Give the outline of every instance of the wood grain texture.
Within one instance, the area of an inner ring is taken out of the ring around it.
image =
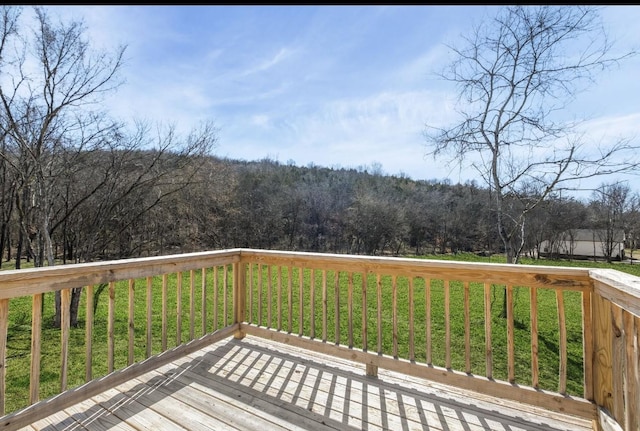
[[[70,315],[70,305],[71,289],[63,289],[60,293],[61,298],[60,305],[61,325],[60,329],[61,337],[60,368],[60,392],[67,390],[68,376],[69,352]]]
[[[249,336],[241,340],[227,339],[209,345],[125,380],[111,389],[101,391],[78,403],[68,405],[62,410],[56,410],[21,429],[28,431],[35,429],[56,429],[129,431],[136,429],[206,431],[210,430],[319,431],[350,429],[382,430],[482,431],[501,430],[556,431],[585,431],[591,429],[589,420],[478,393],[455,389],[416,377],[409,377],[380,368],[377,379],[368,378],[364,369],[357,363]],[[317,340],[316,344],[332,346]]]
[[[30,388],[29,403],[33,404],[39,401],[40,375],[41,353],[41,338],[42,316],[43,293],[38,293],[33,295],[32,304],[32,319],[31,342],[31,353],[30,376]]]
[[[593,309],[594,351],[594,399],[597,404],[611,412],[613,411],[613,367],[612,346],[611,303],[598,294],[593,294]]]
[[[539,356],[538,323],[538,310],[537,289],[531,287],[530,292],[530,311],[531,333],[531,363],[532,387],[537,388],[539,387]]]
[[[562,394],[566,393],[567,383],[567,334],[565,314],[564,297],[562,290],[556,290],[556,297],[559,332],[558,336],[559,338],[559,369],[558,392]]]
[[[86,315],[85,330],[85,382],[92,380],[93,356],[93,335],[94,313],[93,305],[94,295],[94,285],[85,286],[86,302],[87,306],[85,308]]]

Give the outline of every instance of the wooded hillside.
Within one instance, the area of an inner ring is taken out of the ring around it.
[[[197,172],[193,167],[196,163],[181,163],[178,155],[139,151],[121,160],[118,171],[111,171],[107,155],[95,152],[83,155],[83,169],[70,171],[68,177],[59,179],[54,192],[51,233],[56,258],[68,263],[239,247],[379,255],[383,254],[400,255],[456,252],[461,251],[502,253],[491,211],[491,193],[474,183],[460,184],[432,181],[417,181],[401,176],[389,176],[366,169],[335,169],[317,166],[300,167],[268,159],[253,162],[223,159],[213,156],[199,156]],[[549,199],[528,218],[527,249],[536,250],[543,240],[552,238],[569,229],[613,226],[625,229],[628,238],[632,238],[637,228],[638,211],[637,202],[625,186],[602,186],[624,196],[624,202],[597,199],[603,193],[595,193],[589,202],[557,196]],[[15,183],[4,168],[0,202],[3,216],[1,250],[5,261],[14,260],[18,254],[31,260],[33,251],[25,248],[19,210],[15,210]],[[165,169],[165,175],[146,178],[154,168]],[[78,196],[84,196],[83,201],[73,200]],[[36,231],[27,224],[27,232]],[[97,190],[88,196],[87,189]]]

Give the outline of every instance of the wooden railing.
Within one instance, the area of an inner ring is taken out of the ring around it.
[[[640,411],[640,386],[638,334],[640,323],[640,279],[616,271],[576,268],[509,265],[237,249],[213,252],[0,272],[0,407],[6,415],[0,418],[0,429],[17,429],[51,413],[223,338],[250,334],[363,363],[369,375],[376,375],[378,367],[593,419],[594,428],[640,430],[635,413]],[[52,330],[43,321],[53,307],[42,303],[53,291],[61,291],[62,310],[69,310],[71,289],[84,288],[82,308],[85,323],[71,329],[67,311],[62,313],[62,329]],[[28,372],[11,367],[23,349],[32,355]],[[30,325],[29,346],[17,346],[17,335]],[[57,362],[56,387],[52,388],[50,367],[43,367],[44,360]],[[106,295],[93,314],[95,296],[104,288]],[[31,301],[30,316],[21,316],[25,301]],[[42,334],[56,334],[57,340],[42,341]],[[29,389],[21,388],[20,382],[28,382]],[[77,373],[79,360],[84,373]]]
[[[592,337],[587,341],[593,344],[593,384],[594,390],[593,399],[600,412],[599,423],[607,429],[614,429],[618,425],[625,430],[640,430],[640,278],[632,276],[612,270],[594,270],[589,273],[593,282],[592,305]]]
[[[0,419],[1,429],[19,429],[39,419],[184,355],[227,337],[238,329],[238,319],[233,307],[241,290],[237,277],[240,254],[238,250],[190,254],[0,272],[0,408],[2,414],[13,412]],[[69,310],[71,290],[83,287],[85,324],[77,330],[70,327]],[[43,317],[53,314],[53,300],[43,307],[45,296],[57,291],[61,294],[61,329],[52,329]],[[30,367],[14,366],[26,349],[30,356]],[[105,295],[95,315],[93,305],[95,297],[104,287]],[[68,371],[71,361],[84,362],[72,376]],[[31,302],[28,320],[22,314]],[[28,340],[22,343],[19,337],[24,331]],[[43,333],[49,337],[43,342]]]

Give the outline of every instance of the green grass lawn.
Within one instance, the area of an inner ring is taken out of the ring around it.
[[[304,335],[349,345],[348,274],[341,273],[338,281],[339,309],[335,311],[335,273],[327,270],[327,331],[325,335],[322,308],[322,273],[315,271],[314,305],[309,291],[310,274],[307,270],[304,274],[306,294],[303,300]],[[538,296],[540,388],[554,391],[558,390],[558,321],[555,289],[539,289]],[[377,279],[370,275],[367,286],[367,351],[393,355],[393,292],[391,276],[381,277],[381,341],[379,346],[378,339]],[[291,328],[289,324],[287,282],[283,283],[282,326],[278,323],[277,302],[272,298],[271,321],[268,308],[269,286],[263,281],[261,295],[255,281],[252,306],[247,306],[247,312],[254,310],[247,320],[269,327],[299,333],[299,308],[298,269],[294,268],[293,280]],[[581,297],[579,292],[564,292],[568,347],[568,393],[581,396],[583,378]],[[516,382],[520,384],[531,385],[531,367],[530,292],[529,287],[514,287],[514,294]],[[469,283],[471,372],[478,375],[486,375],[485,348],[484,287],[482,283]],[[501,317],[504,286],[491,286],[493,378],[507,380],[507,320]],[[465,370],[465,343],[464,288],[461,282],[451,282],[449,288],[450,305],[451,363],[454,370]],[[445,368],[445,289],[443,280],[430,280],[431,320],[431,364]],[[415,361],[425,362],[427,358],[426,281],[416,277],[413,287]],[[398,356],[409,360],[409,280],[405,277],[399,277],[396,281]],[[362,274],[353,275],[352,295],[354,307],[352,311],[353,345],[363,349],[362,312]],[[272,273],[272,296],[276,296],[277,277]],[[340,331],[336,335],[336,319]],[[285,268],[282,277],[288,279]]]
[[[352,273],[352,318],[350,323],[348,305],[349,273],[339,273],[337,290],[334,271],[314,271],[315,289],[311,298],[311,270],[303,270],[303,316],[299,314],[299,268],[293,268],[292,289],[289,293],[288,268],[271,271],[271,283],[268,282],[267,268],[263,266],[262,283],[254,265],[252,301],[247,304],[247,320],[296,334],[302,318],[304,335],[348,345],[350,327],[354,347],[363,348],[362,314],[363,274]],[[9,312],[8,350],[6,363],[7,379],[6,412],[14,411],[28,404],[31,327],[31,297],[10,300]],[[540,388],[555,391],[558,387],[558,324],[555,290],[540,288],[538,297]],[[374,275],[367,280],[367,351],[378,352],[378,331],[383,335],[380,341],[381,353],[394,354],[393,333],[393,287],[391,276],[382,276],[380,287],[382,306],[380,318],[382,325],[378,329],[377,282]],[[54,294],[44,296],[40,399],[54,395],[60,390],[60,332],[51,326],[54,313]],[[530,288],[514,287],[516,383],[527,385],[531,383]],[[583,374],[580,293],[565,292],[564,297],[568,339],[568,393],[581,396]],[[483,286],[480,282],[469,285],[472,373],[485,376],[485,343]],[[464,289],[462,283],[450,282],[451,361],[453,370],[465,370]],[[438,366],[445,366],[445,329],[444,308],[445,286],[442,280],[431,280],[429,285],[431,298],[431,334],[432,364]],[[213,297],[213,269],[207,271],[207,309],[206,332],[225,326],[232,318],[231,310],[224,314],[223,305],[232,308],[231,273],[228,274],[229,288],[223,289],[223,270],[218,271],[218,293]],[[492,345],[494,361],[493,376],[499,379],[506,379],[506,320],[500,316],[504,286],[492,286]],[[128,282],[116,283],[115,332],[115,369],[126,367],[128,347]],[[108,293],[106,289],[100,295],[95,316],[93,339],[93,378],[107,374],[107,313]],[[79,326],[70,330],[69,388],[85,383],[85,314],[86,297],[82,295]],[[426,361],[427,346],[425,309],[426,299],[426,282],[415,277],[413,285],[415,361]],[[400,276],[396,281],[398,357],[409,358],[409,279]],[[144,360],[146,348],[146,280],[136,280],[135,291],[135,360]],[[168,276],[167,299],[168,349],[177,345],[177,275]],[[153,277],[153,354],[161,352],[162,277]],[[567,262],[523,259],[522,264],[533,264],[612,268],[640,276],[640,265],[595,263],[586,261]],[[182,281],[182,316],[181,341],[189,340],[191,289],[190,273],[184,273]],[[193,271],[194,337],[202,336],[201,271]],[[470,254],[460,254],[453,256],[425,256],[425,258],[499,263],[504,261],[500,256],[481,257]],[[322,301],[323,274],[327,279],[326,304]],[[326,325],[321,311],[326,306]],[[336,313],[335,302],[337,297],[340,302]],[[289,297],[292,311],[289,316]],[[280,292],[283,301],[277,299]]]
[[[31,345],[31,319],[32,297],[23,297],[10,300],[6,366],[7,381],[6,411],[10,412],[28,405],[30,359]],[[60,388],[60,331],[52,327],[54,315],[54,293],[46,293],[44,297],[43,313],[40,398],[44,399],[59,392]],[[104,289],[100,295],[94,321],[92,342],[93,346],[93,363],[92,372],[94,378],[106,375],[108,370],[107,355],[108,289]],[[78,327],[70,330],[69,351],[68,388],[77,386],[85,382],[85,322],[86,296],[83,291],[81,300]],[[115,370],[127,366],[128,350],[128,281],[116,282],[115,319]],[[135,286],[135,361],[143,360],[146,355],[146,280],[137,280]],[[162,309],[162,277],[153,277],[152,354],[161,353]],[[177,346],[177,277],[174,273],[168,278],[167,301],[167,347]],[[190,328],[190,274],[186,272],[183,276],[182,295],[182,341],[188,341]],[[197,270],[194,274],[194,338],[203,335],[201,326],[201,273]],[[213,330],[213,312],[209,310],[207,330]],[[218,327],[223,327],[223,312],[218,316]],[[212,285],[212,273],[208,273],[208,284]]]

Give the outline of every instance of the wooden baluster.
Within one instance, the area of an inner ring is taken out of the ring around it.
[[[432,314],[431,305],[431,279],[425,279],[425,351],[425,358],[427,364],[432,364],[432,319],[431,312]]]
[[[393,357],[397,359],[398,357],[398,314],[397,310],[398,306],[397,281],[397,276],[393,274],[392,279],[392,335],[393,353]]]
[[[513,288],[510,284],[506,286],[507,316],[507,363],[508,381],[511,383],[515,383],[515,334],[514,321],[513,298]]]
[[[132,365],[134,361],[134,352],[135,330],[135,320],[134,316],[135,304],[135,283],[134,279],[129,279],[128,300],[128,356],[127,361],[128,365]]]
[[[315,308],[315,270],[311,268],[310,273],[310,280],[311,284],[310,289],[310,338],[315,338],[315,315],[316,317]]]
[[[207,334],[207,326],[206,324],[208,320],[207,316],[208,312],[207,307],[207,297],[206,274],[206,268],[202,268],[201,271],[201,331],[202,335]]]
[[[485,350],[486,372],[486,377],[492,380],[493,376],[492,373],[493,368],[491,323],[492,319],[491,310],[491,285],[484,283],[484,309],[485,331]]]
[[[227,327],[229,323],[228,312],[228,282],[229,284],[228,275],[228,265],[224,265],[223,276],[223,316],[224,320],[223,323],[223,327]]]
[[[183,322],[182,313],[183,308],[182,303],[182,275],[179,271],[178,276],[176,290],[177,290],[176,295],[176,310],[177,314],[176,325],[176,345],[182,344],[182,320]]]
[[[272,275],[272,266],[268,264],[267,269],[267,328],[271,328],[273,326],[272,319],[272,305],[273,297],[272,299],[273,294]]]
[[[61,360],[60,383],[60,392],[67,390],[68,376],[69,343],[70,323],[70,297],[71,289],[62,289],[60,292],[61,326]]]
[[[347,298],[348,304],[348,344],[349,348],[353,348],[353,286],[353,273],[349,271],[348,278],[348,300]]]
[[[366,352],[368,349],[368,343],[367,334],[368,330],[367,307],[367,296],[368,276],[368,272],[364,270],[362,277],[362,313],[361,317],[362,325],[362,349]]]
[[[340,284],[339,275],[340,275],[339,271],[334,271],[334,304],[335,326],[335,344],[340,344]]]
[[[241,329],[240,324],[246,321],[246,274],[247,268],[245,263],[235,262],[232,265],[232,293],[233,315],[233,323],[237,328],[234,334],[234,339],[242,339],[246,336],[246,332]]]
[[[298,333],[301,337],[303,335],[304,325],[304,268],[300,267],[298,270],[299,284],[299,328]]]
[[[249,297],[249,315],[248,322],[252,323],[254,322],[253,305],[254,280],[254,265],[252,264],[248,264],[249,278],[249,293],[248,291]]]
[[[278,266],[277,271],[277,312],[278,316],[277,319],[277,330],[280,331],[282,330],[282,308],[283,303],[282,286],[282,266]]]
[[[559,331],[559,351],[560,359],[559,368],[559,387],[558,389],[561,394],[566,394],[567,382],[567,335],[565,314],[564,299],[563,291],[558,289],[556,291]]]
[[[382,355],[382,339],[383,335],[382,320],[382,283],[381,274],[377,273],[376,276],[377,300],[377,353]]]
[[[167,351],[167,336],[168,314],[168,274],[163,274],[162,279],[162,335],[161,333],[162,352]]]
[[[583,325],[582,329],[583,343],[583,358],[594,358],[594,330],[593,326],[591,294],[590,290],[584,290],[582,293],[582,321]],[[594,401],[594,372],[593,361],[588,360],[584,360],[584,398],[590,401]],[[640,411],[640,405],[638,407],[637,411]],[[640,390],[640,385],[638,387]]]
[[[414,278],[409,276],[408,281],[408,291],[409,323],[409,360],[413,362],[415,359],[415,326],[414,321],[415,317],[414,294]]]
[[[258,264],[258,326],[262,326],[263,304],[262,296],[263,286],[263,271],[262,264]]]
[[[465,373],[471,373],[471,344],[470,325],[471,327],[470,318],[470,288],[468,282],[464,282],[464,308],[465,342]]]
[[[85,316],[86,314],[85,333],[85,382],[92,380],[92,358],[93,354],[92,347],[93,334],[94,312],[93,304],[94,290],[94,285],[85,286],[86,299]]]
[[[213,298],[214,296],[213,303],[214,303],[213,308],[213,329],[214,333],[218,328],[219,315],[219,270],[218,266],[214,266]]]
[[[33,295],[32,306],[32,318],[31,341],[31,354],[30,377],[30,390],[29,403],[33,404],[39,401],[40,372],[41,356],[41,337],[42,315],[43,295],[42,293]]]
[[[612,395],[614,391],[613,386],[613,360],[612,351],[613,339],[612,318],[611,303],[600,295],[596,294],[592,296],[593,301],[594,337],[595,352],[594,359],[594,387],[595,391],[594,395],[595,401],[598,405],[606,408],[609,412],[613,412],[614,408]]]
[[[451,369],[451,337],[450,296],[450,284],[449,280],[443,280],[444,295],[445,329],[445,368]]]
[[[189,321],[190,321],[189,332],[189,340],[193,340],[195,337],[195,281],[194,270],[190,270],[189,275],[189,280],[190,284],[189,289],[190,293],[189,316],[190,316]],[[181,281],[182,279],[182,272],[178,276]]]
[[[146,309],[147,313],[146,320],[146,358],[150,357],[152,353],[152,318],[153,314],[152,305],[152,277],[147,277],[146,282]]]
[[[531,332],[531,363],[532,385],[535,389],[539,387],[539,346],[538,333],[537,288],[533,287],[530,290],[530,310]]]
[[[327,291],[327,272],[325,268],[322,272],[322,341],[325,342],[327,341],[327,325],[328,314]]]
[[[107,351],[108,372],[110,373],[114,371],[114,364],[115,342],[115,282],[109,282],[108,291],[109,296],[108,307],[108,328]]]
[[[291,333],[293,332],[293,274],[293,267],[289,266],[287,271],[288,275],[288,332]]]
[[[623,330],[623,322],[622,309],[616,304],[611,302],[611,314],[613,329],[612,347],[613,382],[613,408],[612,412],[613,416],[623,427],[623,429],[628,429],[625,425],[624,420],[625,416],[624,409],[625,404],[624,381],[626,377],[625,354],[624,350],[625,346]],[[564,382],[566,388],[566,365],[564,371],[565,376]],[[566,340],[565,342],[565,353],[566,351]],[[562,375],[560,378],[562,385]]]

